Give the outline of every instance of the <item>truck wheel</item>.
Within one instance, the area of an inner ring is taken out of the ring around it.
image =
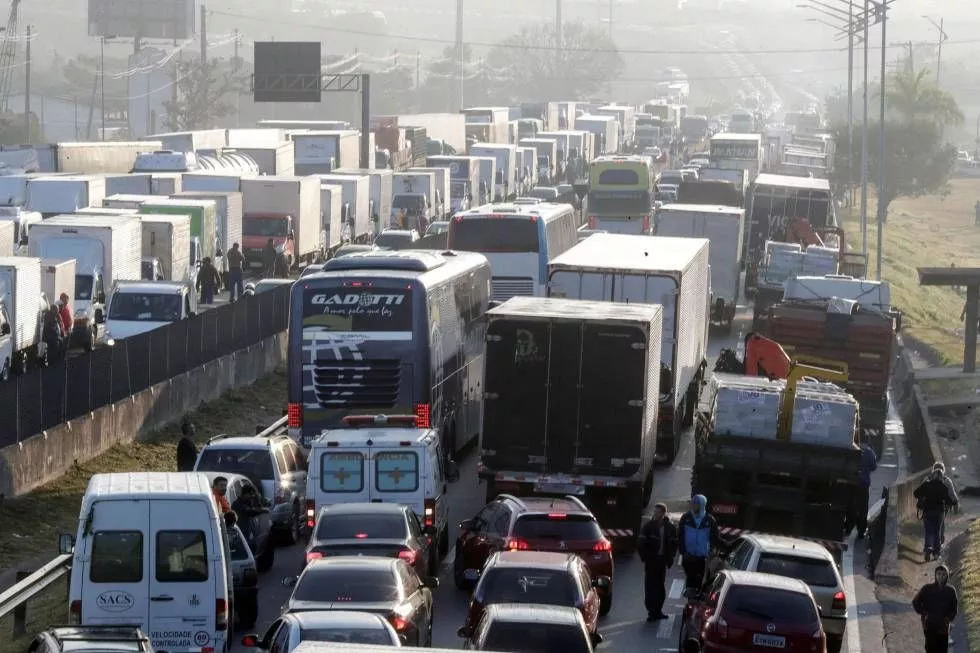
[[[88,331],[88,335],[83,345],[83,349],[87,352],[91,352],[95,348],[97,340],[97,327],[93,327],[92,329]]]

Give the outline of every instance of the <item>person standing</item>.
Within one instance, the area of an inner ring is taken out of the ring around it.
[[[213,303],[214,297],[217,289],[220,283],[220,276],[213,264],[210,257],[205,257],[199,270],[198,269],[197,288],[200,292],[201,300],[201,304],[207,305]]]
[[[666,619],[667,615],[663,613],[663,607],[666,596],[666,572],[673,564],[677,551],[677,529],[668,517],[666,505],[659,503],[654,506],[653,518],[642,527],[638,545],[638,553],[644,564],[645,574],[644,590],[645,594],[645,606],[648,614],[647,621]]]
[[[274,276],[277,257],[276,247],[272,238],[268,238],[267,242],[262,253],[262,259],[265,277],[270,277]]]
[[[678,528],[678,542],[686,579],[686,588],[700,590],[704,583],[708,560],[718,542],[718,529],[716,520],[706,511],[707,501],[705,495],[696,495],[691,499],[690,510],[681,517]]]
[[[861,446],[861,459],[859,467],[859,482],[855,493],[853,514],[852,518],[857,530],[857,539],[864,538],[867,526],[867,519],[870,493],[871,475],[877,468],[877,456],[867,442],[862,439]]]
[[[229,299],[232,302],[241,297],[244,291],[244,266],[245,260],[243,255],[240,250],[239,243],[235,242],[232,246],[227,255]]]
[[[241,495],[232,503],[231,508],[238,516],[238,522],[242,531],[250,545],[254,545],[255,525],[255,518],[262,514],[269,512],[268,508],[263,506],[257,494],[254,485],[247,484],[242,487]]]
[[[52,305],[42,314],[42,338],[47,348],[46,358],[48,363],[52,363],[61,360],[64,347],[65,337],[63,327],[58,308],[56,305]]]
[[[231,512],[231,508],[226,497],[228,482],[227,478],[222,476],[216,476],[212,483],[212,494],[217,505],[222,513],[226,513]]]
[[[926,653],[947,653],[948,647],[950,625],[957,615],[958,601],[956,590],[948,585],[949,571],[945,565],[939,565],[934,572],[935,581],[920,588],[913,600],[912,605],[916,613],[920,615],[924,636]]]
[[[958,496],[954,484],[951,478],[945,474],[945,467],[943,463],[936,461],[933,466],[933,471],[941,474],[943,482],[946,487],[952,502],[950,508],[957,512],[959,507]],[[940,531],[940,547],[945,543],[945,521],[943,520]]]
[[[924,555],[926,561],[939,556],[940,552],[944,518],[946,513],[955,503],[947,485],[943,479],[943,471],[934,468],[927,479],[916,488],[914,495],[917,501],[917,509],[921,512],[924,530]]]
[[[66,336],[70,336],[73,324],[73,319],[69,304],[69,298],[66,292],[62,292],[59,297],[59,314]]]

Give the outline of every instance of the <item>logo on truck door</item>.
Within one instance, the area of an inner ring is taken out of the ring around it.
[[[110,590],[99,594],[96,599],[96,604],[101,610],[109,612],[121,612],[129,610],[135,605],[135,598],[130,594],[123,591],[114,591]]]

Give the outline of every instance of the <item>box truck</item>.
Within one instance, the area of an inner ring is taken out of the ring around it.
[[[186,199],[214,200],[216,207],[216,217],[217,247],[221,252],[222,259],[235,242],[242,248],[243,201],[241,192],[184,191],[174,195],[171,199]]]
[[[194,278],[190,256],[191,238],[191,215],[141,214],[142,259],[145,265],[148,259],[157,259],[163,279],[150,276],[150,280],[166,280],[181,281]],[[141,278],[147,278],[143,273],[141,269]]]
[[[518,180],[520,188],[518,196],[526,195],[533,188],[537,185],[538,178],[537,176],[536,149],[528,146],[517,146],[517,153]]]
[[[64,175],[39,177],[29,180],[27,190],[27,208],[45,216],[72,213],[80,208],[99,205],[105,196],[105,178],[100,175]]]
[[[383,116],[378,119],[401,127],[410,126],[424,128],[428,141],[438,141],[450,147],[458,153],[466,152],[466,132],[465,115],[458,113],[419,113],[415,114],[400,114],[396,116]]]
[[[557,163],[557,141],[549,138],[536,138],[534,139],[524,139],[520,141],[519,145],[525,147],[534,147],[536,154],[536,166],[538,183],[550,186],[556,184],[558,172]]]
[[[301,261],[308,264],[324,257],[326,249],[326,233],[321,224],[320,199],[320,180],[315,176],[300,177],[290,176],[266,176],[241,180],[244,212],[243,225],[243,252],[250,265],[261,263],[263,250],[270,238],[276,248],[285,255],[289,268],[297,266]]]
[[[153,173],[151,176],[151,194],[161,196],[169,196],[182,191],[182,173],[176,172],[163,172],[161,173]]]
[[[105,175],[105,195],[108,196],[119,194],[152,194],[152,175],[149,173],[120,173],[118,174],[109,174]]]
[[[359,243],[365,243],[372,242],[375,234],[370,217],[370,179],[365,175],[360,176],[336,174],[317,175],[320,184],[340,185],[342,189],[342,213],[341,226],[344,240]]]
[[[0,378],[7,380],[11,372],[24,373],[27,369],[30,361],[37,359],[40,338],[41,280],[40,259],[32,257],[0,257]]]
[[[595,155],[616,153],[620,150],[619,135],[619,126],[615,117],[607,115],[587,115],[577,116],[575,123],[577,129],[583,130],[593,133],[596,141],[594,149]]]
[[[128,173],[132,168],[139,153],[162,149],[161,141],[135,141],[131,142],[111,141],[101,141],[97,142],[77,142],[57,143],[57,171],[80,174],[115,173]]]
[[[491,143],[477,143],[470,146],[469,151],[470,156],[485,157],[492,157],[495,161],[495,174],[493,186],[494,191],[493,196],[493,201],[506,201],[516,196],[517,192],[517,154],[516,145]]]
[[[344,242],[343,215],[343,188],[335,184],[320,184],[321,224],[327,235],[327,251],[332,252]]]
[[[448,220],[451,215],[450,195],[451,191],[451,183],[450,172],[447,168],[439,167],[414,167],[404,171],[409,173],[416,172],[432,172],[435,176],[435,187],[436,187],[434,212],[435,220]]]
[[[222,261],[217,259],[217,248],[216,201],[208,199],[198,199],[182,198],[178,199],[162,198],[156,198],[142,204],[140,208],[141,214],[190,215],[190,238],[191,242],[190,257],[190,266],[197,267],[204,257],[210,257],[218,269],[222,269]]]
[[[480,204],[485,204],[493,201],[496,175],[496,161],[493,157],[487,156],[469,156],[476,165],[479,175],[479,192]]]
[[[436,178],[435,173],[427,172],[401,172],[394,174],[394,193],[390,218],[390,225],[396,229],[414,229],[418,231],[420,236],[424,234],[429,223],[434,219],[435,211]]]
[[[0,256],[6,257],[14,255],[15,243],[15,232],[16,230],[14,222],[9,220],[0,220]]]
[[[479,203],[480,172],[476,160],[467,156],[432,156],[427,158],[427,167],[443,167],[448,169],[450,174],[450,214],[467,209]]]
[[[292,176],[294,172],[295,150],[293,141],[282,141],[275,144],[248,146],[234,146],[235,151],[251,157],[257,163],[260,175]]]
[[[289,135],[294,147],[294,175],[327,174],[339,168],[355,168],[359,166],[360,146],[359,132],[355,130],[338,130],[334,131],[309,131],[293,133]]]
[[[46,299],[52,303],[59,300],[61,293],[65,294],[70,298],[74,297],[75,291],[76,259],[41,259],[41,289]]]
[[[240,186],[242,175],[235,173],[209,172],[185,172],[182,176],[182,191],[204,191],[227,192],[240,192]]]
[[[379,233],[390,226],[388,221],[392,211],[393,181],[393,170],[387,169],[337,168],[332,174],[363,176],[369,176],[369,211],[375,230],[375,235]]]

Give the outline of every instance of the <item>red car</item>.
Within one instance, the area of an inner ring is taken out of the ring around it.
[[[731,653],[747,651],[772,651],[777,649],[789,653],[826,653],[826,641],[817,607],[809,587],[800,580],[764,573],[726,570],[719,573],[708,592],[695,597],[690,597],[684,610],[679,642],[679,650],[685,650],[685,644],[690,640],[696,641],[703,653]]]
[[[608,580],[600,590],[600,615],[608,614],[612,604],[612,587],[614,568],[611,543],[604,536],[592,512],[575,496],[561,498],[531,497],[520,498],[502,493],[486,506],[474,518],[460,522],[454,564],[454,581],[460,589],[467,589],[477,580],[484,565],[493,553],[500,551],[549,551],[577,554],[585,563],[593,579],[604,577]]]
[[[584,562],[577,555],[545,552],[521,551],[506,551],[493,554],[484,567],[470,602],[466,622],[458,632],[460,637],[470,637],[483,616],[487,606],[498,604],[527,604],[572,607],[580,611],[590,634],[596,634],[600,601],[597,589],[608,584],[608,577],[592,578]]]

